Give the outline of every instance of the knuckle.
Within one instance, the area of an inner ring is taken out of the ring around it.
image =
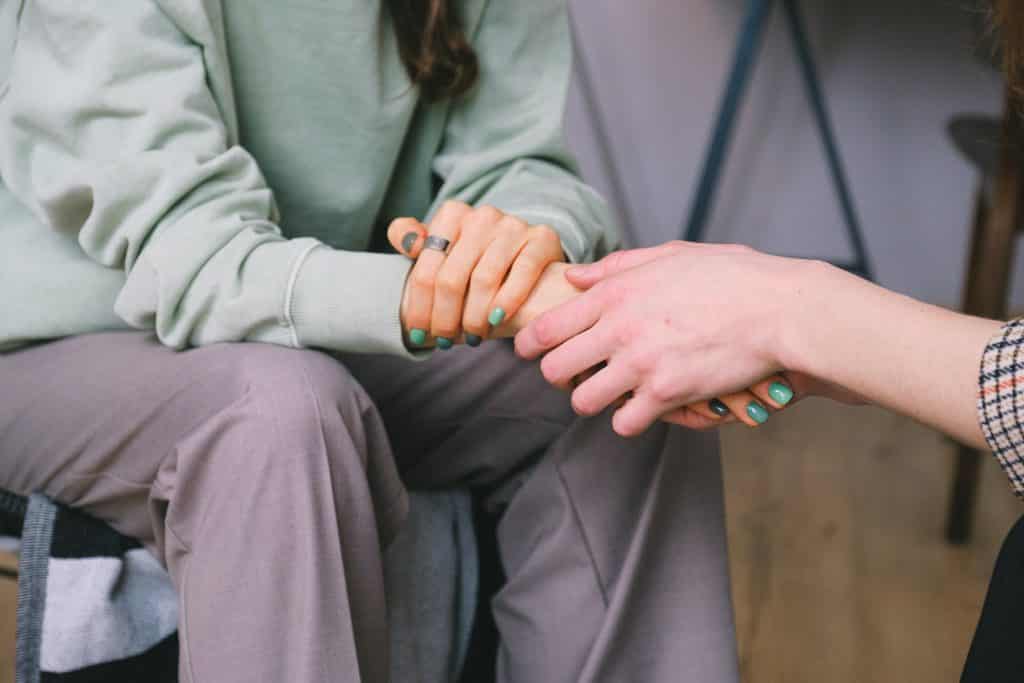
[[[525,222],[518,218],[507,214],[500,220],[499,224],[503,231],[510,231],[518,233],[527,233],[530,228]]]
[[[533,238],[548,244],[555,243],[560,243],[560,238],[557,232],[551,227],[545,224],[534,225],[530,230]]]
[[[479,289],[488,290],[496,289],[499,283],[498,274],[492,270],[484,268],[477,268],[473,273],[471,277],[471,282],[474,287]]]
[[[550,347],[556,340],[556,335],[551,321],[545,315],[533,322],[533,330],[536,341],[543,347]]]
[[[455,295],[461,293],[464,287],[462,278],[456,273],[443,273],[437,278],[436,285],[436,289],[440,292],[446,295]]]
[[[637,377],[647,377],[650,372],[654,367],[656,362],[656,355],[649,350],[643,349],[635,351],[627,357],[627,366],[632,373]],[[623,342],[624,345],[629,342]]]
[[[500,222],[504,216],[502,212],[493,206],[487,205],[483,205],[474,209],[472,213],[472,218],[473,222],[485,224],[494,224]]]
[[[412,282],[415,287],[428,290],[434,288],[435,280],[435,274],[432,272],[425,269],[415,269],[411,277]]]
[[[616,271],[620,269],[624,256],[624,252],[618,251],[607,256],[601,263],[603,269],[608,270]]]
[[[471,209],[469,206],[463,202],[456,200],[447,200],[440,206],[439,213],[451,214],[456,213],[462,213]]]
[[[522,270],[531,271],[540,270],[546,263],[535,255],[525,251],[516,258],[516,266]]]
[[[621,347],[627,348],[641,346],[649,339],[646,333],[646,324],[643,320],[633,319],[620,319],[615,327],[615,342]],[[646,361],[651,355],[650,351],[645,350],[634,353],[633,357],[637,362],[642,361]]]
[[[668,403],[673,401],[676,397],[678,393],[678,388],[673,378],[670,377],[663,373],[656,373],[653,377],[650,384],[650,393],[652,398],[659,403]]]

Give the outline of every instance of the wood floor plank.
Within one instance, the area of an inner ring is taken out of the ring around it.
[[[954,681],[958,678],[1001,539],[1022,511],[994,463],[986,463],[976,537],[969,547],[947,546],[942,535],[953,449],[949,442],[931,430],[874,408],[846,408],[811,401],[775,418],[761,430],[731,429],[723,434],[730,554],[741,663],[745,683],[867,683],[906,680]]]

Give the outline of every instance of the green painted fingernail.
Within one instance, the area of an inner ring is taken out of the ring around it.
[[[746,410],[747,413],[753,420],[759,424],[764,424],[769,418],[769,413],[761,404],[755,401],[752,401],[747,405]]]
[[[448,350],[452,348],[453,344],[452,340],[448,338],[444,337],[437,337],[436,340],[437,347],[443,350]]]
[[[411,252],[419,236],[418,232],[409,232],[403,237],[402,242],[402,248],[407,254],[411,254]]]
[[[412,328],[409,333],[409,338],[413,345],[420,346],[425,344],[427,335],[425,330],[416,328]]]
[[[472,334],[466,334],[465,339],[466,343],[471,347],[478,347],[482,342],[482,337]]]
[[[774,401],[780,405],[786,405],[791,401],[794,395],[792,390],[787,386],[779,382],[773,382],[768,389],[768,393]]]
[[[505,318],[506,314],[505,310],[501,307],[497,307],[493,309],[488,317],[488,321],[491,326],[497,326],[501,324]]]
[[[716,398],[709,401],[709,407],[714,413],[720,417],[725,417],[730,413],[729,409],[720,399]]]

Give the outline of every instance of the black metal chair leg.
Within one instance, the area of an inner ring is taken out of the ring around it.
[[[711,140],[706,151],[702,172],[694,197],[687,226],[684,233],[686,241],[702,241],[730,144],[735,123],[763,37],[774,0],[749,0],[729,75],[720,106]]]
[[[847,232],[854,252],[855,260],[846,269],[872,280],[872,272],[861,228],[840,154],[833,127],[826,105],[801,12],[797,0],[783,0],[783,7],[800,67],[805,87],[823,144],[832,178],[847,228]]]
[[[749,0],[729,75],[692,204],[684,236],[687,241],[699,241],[703,239],[728,152],[739,109],[746,91],[774,0]],[[825,151],[832,179],[841,208],[855,258],[852,263],[836,263],[840,267],[872,280],[873,273],[859,221],[837,143],[797,0],[783,0],[784,10],[805,88]]]

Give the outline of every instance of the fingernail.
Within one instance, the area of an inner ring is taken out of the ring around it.
[[[725,417],[730,413],[729,409],[719,398],[714,398],[709,403],[709,407],[714,413],[720,417]]]
[[[443,350],[448,350],[452,348],[453,344],[452,340],[448,338],[444,337],[437,337],[436,340],[437,347]]]
[[[755,401],[751,401],[746,407],[746,411],[750,418],[759,424],[764,424],[769,418],[769,413],[761,404]]]
[[[791,401],[794,395],[792,390],[786,385],[779,382],[773,382],[768,389],[768,393],[774,401],[780,405],[786,405]]]
[[[425,344],[427,335],[425,330],[416,328],[414,328],[409,331],[409,338],[413,345],[417,346],[421,346]]]
[[[403,237],[401,242],[403,250],[408,254],[410,254],[419,236],[418,232],[409,232]]]
[[[503,308],[497,307],[493,309],[488,317],[488,321],[491,326],[497,326],[501,324],[505,318],[506,314]]]
[[[482,342],[482,337],[472,334],[465,334],[465,340],[468,346],[473,347],[478,347]]]
[[[584,277],[590,269],[589,266],[576,266],[569,268],[565,273],[569,276],[576,277]]]

